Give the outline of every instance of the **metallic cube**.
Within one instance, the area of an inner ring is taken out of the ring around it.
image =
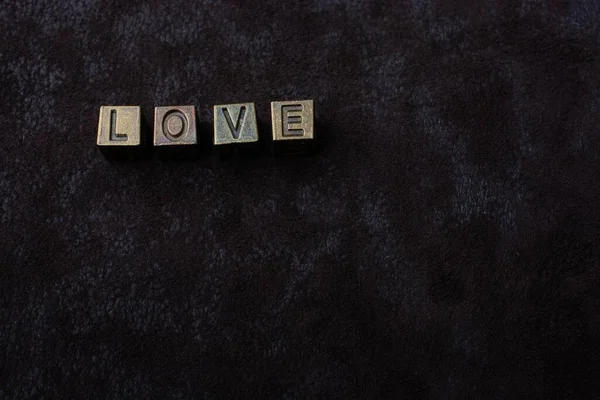
[[[272,133],[274,141],[292,140],[305,140],[314,138],[314,105],[313,100],[304,100],[302,101],[279,101],[271,103],[272,125]]]
[[[197,144],[196,116],[194,106],[164,106],[160,107],[155,107],[154,130],[154,146],[170,146],[193,145]]]
[[[100,110],[97,137],[97,145],[103,148],[127,146],[129,147],[141,145],[141,111],[139,106],[101,106]]]
[[[213,145],[225,145],[241,143],[252,143],[258,141],[258,134],[257,121],[254,103],[242,103],[238,104],[214,105],[214,128]]]

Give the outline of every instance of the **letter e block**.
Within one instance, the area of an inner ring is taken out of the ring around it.
[[[274,141],[294,140],[305,140],[314,138],[314,105],[312,100],[304,100],[302,101],[279,101],[271,103],[272,125],[272,133]]]

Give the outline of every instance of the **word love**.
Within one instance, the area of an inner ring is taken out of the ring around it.
[[[97,138],[97,144],[102,150],[115,149],[139,148],[143,145],[141,111],[139,106],[101,106],[100,111]],[[214,105],[214,118],[212,142],[215,147],[225,147],[248,143],[255,143],[259,140],[255,107],[254,103]],[[169,146],[178,148],[198,145],[198,137],[195,106],[162,106],[155,107],[154,114],[153,145],[157,147]],[[312,100],[302,100],[300,101],[277,101],[271,103],[272,137],[273,142],[313,140],[314,136],[314,105]]]

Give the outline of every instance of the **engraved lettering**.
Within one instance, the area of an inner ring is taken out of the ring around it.
[[[127,141],[128,137],[127,134],[119,133],[117,133],[117,114],[116,110],[112,110],[111,109],[110,114],[109,140],[114,141]]]
[[[173,110],[165,115],[163,122],[163,131],[166,137],[170,140],[175,141],[181,138],[188,129],[188,121],[186,116],[181,112],[177,110]]]
[[[302,118],[303,106],[300,104],[294,104],[290,105],[281,105],[282,115],[282,136],[304,136],[304,130],[302,127]]]
[[[246,112],[246,107],[241,105],[235,125],[234,125],[230,114],[228,108],[222,108],[222,111],[226,119],[229,128],[234,138],[235,139],[239,139],[242,125],[243,125],[244,119]]]

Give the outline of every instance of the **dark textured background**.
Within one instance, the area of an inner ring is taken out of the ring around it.
[[[600,201],[600,4],[596,2],[490,2],[487,6],[429,1],[379,3],[330,1],[287,3],[265,0],[252,5],[231,2],[41,1],[4,1],[0,6],[0,239],[0,397],[15,398],[232,398],[597,398],[600,394]],[[256,101],[259,119],[268,125],[270,100],[314,98],[323,146],[314,156],[241,158],[213,164],[208,158],[187,162],[108,162],[94,148],[99,105],[138,104],[149,118],[155,105],[194,104],[209,136],[214,103]]]

